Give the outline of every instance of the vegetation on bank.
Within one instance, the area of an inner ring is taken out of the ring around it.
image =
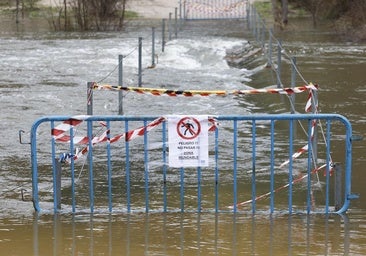
[[[266,1],[260,1],[254,2],[258,12],[265,17],[269,18],[274,21],[275,28],[286,30],[288,24],[291,24],[291,17],[307,16],[311,19],[314,27],[316,27],[319,22],[331,22],[336,32],[347,40],[356,41],[366,41],[366,0],[270,0]]]
[[[26,18],[39,17],[45,17],[52,28],[56,31],[100,31],[119,30],[123,29],[125,19],[137,18],[137,13],[126,11],[126,0],[49,0],[54,1],[52,6],[42,6],[39,4],[39,0],[0,0],[0,5],[3,13],[9,14],[13,14],[17,23],[26,17]]]
[[[0,0],[1,14],[14,15],[16,23],[25,18],[40,17],[45,17],[53,29],[57,31],[98,31],[119,30],[123,29],[125,20],[133,19],[138,17],[137,13],[126,11],[126,2],[135,0],[49,0],[60,4],[55,4],[51,7],[43,6],[39,5],[39,0]],[[259,13],[268,20],[273,20],[276,28],[286,30],[291,21],[291,17],[308,16],[312,21],[315,27],[319,22],[328,21],[332,23],[336,32],[341,35],[347,40],[356,41],[366,41],[366,0],[269,0],[265,1],[255,1],[255,5]]]

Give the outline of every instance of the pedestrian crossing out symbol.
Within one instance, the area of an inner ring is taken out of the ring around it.
[[[178,122],[177,127],[177,132],[180,137],[188,140],[196,138],[200,133],[201,131],[201,125],[199,121],[195,118],[191,117],[184,117]]]

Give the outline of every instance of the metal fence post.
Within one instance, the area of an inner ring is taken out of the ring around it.
[[[335,187],[334,191],[335,195],[334,196],[335,200],[334,204],[335,210],[336,211],[340,210],[342,206],[342,170],[339,163],[335,163],[335,167],[334,165],[335,171]]]
[[[265,35],[266,29],[265,25],[265,21],[263,18],[262,30],[261,37],[261,41],[262,47],[264,50],[265,44]]]
[[[172,27],[171,29],[172,25],[172,14],[170,11],[169,16],[168,26],[169,38],[169,42],[172,38]]]
[[[88,150],[87,157],[88,161],[89,181],[89,198],[90,212],[93,213],[94,211],[94,183],[93,164],[93,147],[89,145]],[[87,121],[87,128],[88,144],[91,145],[92,145],[93,132],[93,122],[91,121]]]
[[[248,5],[246,9],[246,13],[247,25],[247,30],[251,29],[250,28],[250,5]]]
[[[271,67],[272,67],[272,37],[273,31],[271,28],[269,31],[269,38],[268,53],[268,66]]]
[[[296,63],[296,57],[292,57],[291,66],[291,88],[294,88],[296,84],[296,76],[297,72]],[[291,105],[291,113],[294,114],[295,112],[295,94],[291,94],[293,95],[290,95]]]
[[[93,115],[93,87],[92,89],[93,85],[93,82],[88,82],[87,85],[87,115]]]
[[[61,179],[62,167],[62,163],[58,160],[60,159],[55,159],[55,171],[56,171],[55,175],[54,179],[55,177],[54,199],[56,202],[55,201],[56,210],[61,210]]]
[[[166,19],[162,19],[162,52],[164,52],[165,44],[165,27]]]
[[[187,18],[186,5],[186,1],[184,1],[183,4],[183,19],[186,20]]]
[[[175,38],[177,38],[178,30],[178,8],[175,8]]]
[[[281,59],[282,45],[281,41],[278,41],[278,45],[277,60],[277,72],[276,70],[277,76],[277,88],[281,88],[282,87],[281,78]]]
[[[154,67],[155,65],[155,27],[152,27],[152,60],[151,67]]]
[[[182,4],[180,0],[179,2],[179,30],[181,30],[182,22]]]
[[[261,39],[260,37],[262,33],[262,29],[260,25],[260,18],[259,16],[258,21],[259,23],[257,27],[256,34],[256,41],[261,45],[262,45],[261,43]]]
[[[119,73],[118,80],[118,84],[119,86],[123,86],[123,60],[124,56],[123,55],[119,55],[118,58],[118,64],[119,70],[118,75]],[[120,90],[118,92],[118,113],[119,115],[123,115],[123,92],[124,91]]]
[[[314,126],[313,138],[312,143],[312,150],[314,165],[314,167],[316,167],[318,162],[317,159],[317,154],[318,150],[317,146],[318,142],[318,120],[313,120],[314,122],[313,126]],[[317,114],[318,98],[317,94],[318,95],[316,90],[313,90],[312,93],[312,113]]]
[[[142,37],[139,37],[138,40],[138,86],[141,87],[142,83]]]
[[[256,29],[257,31],[256,26],[256,11],[254,7],[252,9],[253,12],[252,17],[252,28],[253,34],[255,37],[256,38],[257,38],[256,33]]]

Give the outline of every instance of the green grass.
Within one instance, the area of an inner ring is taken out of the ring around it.
[[[260,15],[263,18],[267,20],[273,20],[272,3],[269,1],[257,1],[253,4],[257,11]],[[309,16],[309,13],[305,10],[296,6],[289,4],[289,17],[305,17]]]
[[[270,1],[256,1],[255,3],[254,1],[254,6],[256,9],[258,13],[263,18],[267,20],[273,20],[272,9],[272,5]]]
[[[131,11],[125,11],[125,19],[134,19],[139,17],[138,13]]]

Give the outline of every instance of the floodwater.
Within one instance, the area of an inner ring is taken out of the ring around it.
[[[364,175],[366,148],[363,141],[353,143],[353,165],[352,192],[360,194],[360,199],[353,201],[348,212],[344,216],[265,214],[253,215],[225,213],[171,213],[93,214],[35,214],[31,202],[20,200],[22,188],[27,200],[31,189],[30,152],[29,145],[19,143],[18,130],[24,130],[22,141],[28,142],[30,125],[38,118],[47,115],[73,115],[86,113],[86,83],[91,80],[117,85],[118,80],[116,68],[119,53],[124,55],[124,82],[128,85],[137,86],[137,50],[138,37],[143,37],[143,68],[151,65],[151,27],[132,24],[122,33],[52,33],[34,26],[31,32],[23,27],[13,28],[10,22],[2,22],[0,41],[0,133],[1,137],[0,150],[0,204],[0,251],[5,255],[224,255],[366,255],[366,207]],[[235,89],[262,88],[276,83],[274,75],[263,70],[257,73],[250,70],[265,63],[265,57],[261,56],[248,67],[240,69],[228,67],[224,59],[225,51],[253,39],[243,23],[217,21],[184,24],[177,39],[173,38],[168,42],[163,54],[158,46],[158,66],[154,69],[144,69],[143,84],[147,87],[158,86],[175,89]],[[340,41],[329,29],[311,29],[303,22],[303,29],[280,35],[287,53],[296,56],[299,69],[306,81],[320,84],[319,105],[321,112],[342,114],[350,120],[355,134],[364,136],[366,119],[364,113],[366,86],[366,45]],[[126,93],[124,100],[124,113],[130,115],[201,114],[239,114],[288,112],[281,99],[256,96],[241,98],[232,98],[179,100]],[[117,95],[102,91],[95,95],[95,114],[116,114],[118,108]],[[283,84],[289,84],[290,70],[283,68]],[[301,113],[306,96],[298,96],[296,102]],[[297,77],[297,85],[303,85],[303,81]],[[336,156],[344,152],[334,152]],[[162,42],[157,35],[158,44]]]

